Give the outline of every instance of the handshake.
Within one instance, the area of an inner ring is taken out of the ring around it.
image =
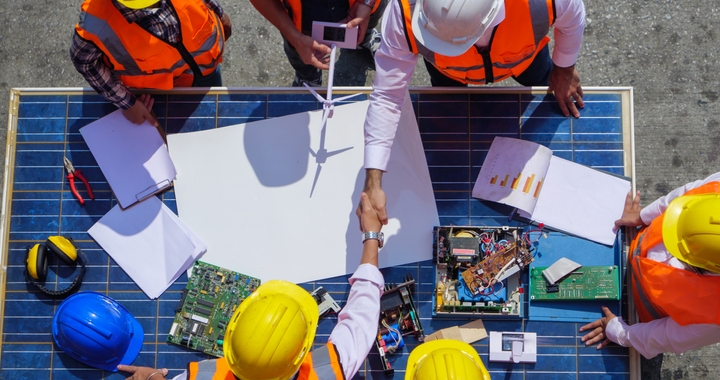
[[[370,232],[380,232],[383,224],[381,221],[377,211],[373,206],[367,193],[363,191],[361,194],[360,205],[357,209],[356,213],[359,219],[360,224],[360,228],[363,233]]]

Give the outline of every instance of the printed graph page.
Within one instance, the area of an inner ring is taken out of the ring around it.
[[[630,181],[558,157],[552,156],[542,191],[532,215],[533,220],[545,223],[550,227],[606,245],[613,245],[615,239],[614,222],[622,216],[626,196],[631,187]]]
[[[552,153],[548,148],[532,142],[512,138],[496,137],[493,141],[474,186],[472,194],[476,198],[498,202],[518,208],[520,214],[528,219],[533,212],[539,195],[541,191]]]

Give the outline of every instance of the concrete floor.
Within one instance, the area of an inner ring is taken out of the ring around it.
[[[719,56],[720,2],[716,0],[588,0],[586,4],[588,23],[578,66],[584,86],[634,86],[637,187],[643,192],[643,205],[680,185],[718,171],[720,148]],[[73,27],[77,20],[80,0],[14,0],[0,3],[0,79],[0,120],[7,120],[9,89],[13,87],[79,87],[87,85],[68,60],[68,50]],[[290,85],[293,75],[282,51],[280,35],[247,1],[220,0],[234,22],[234,33],[227,45],[223,73],[225,86],[272,87]],[[643,363],[643,379],[679,379],[720,378],[719,358],[720,346],[716,345],[680,355],[669,354]],[[349,85],[365,77],[369,86],[373,81],[370,56],[354,53],[341,56],[343,62],[357,59],[346,72],[337,72],[336,85]],[[424,68],[418,68],[412,86],[430,85]],[[4,156],[6,134],[4,121],[0,126],[0,155]]]

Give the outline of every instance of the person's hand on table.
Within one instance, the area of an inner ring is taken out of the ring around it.
[[[640,216],[640,212],[642,208],[640,206],[640,191],[636,191],[634,201],[632,195],[633,195],[632,190],[627,194],[622,217],[614,222],[616,228],[623,226],[627,226],[634,227],[640,226],[644,224]]]
[[[151,110],[155,100],[148,94],[141,94],[136,100],[134,105],[130,109],[122,110],[122,114],[130,121],[135,124],[140,124],[147,120],[152,125],[156,127],[158,126],[158,121],[151,115]]]
[[[606,306],[602,306],[602,310],[605,316],[580,328],[580,332],[587,331],[590,331],[580,339],[588,346],[600,342],[596,348],[600,349],[611,343],[611,341],[607,336],[605,331],[608,324],[612,319],[617,318]]]
[[[126,372],[132,374],[131,376],[126,379],[130,380],[161,380],[166,378],[168,371],[166,368],[156,369],[148,367],[125,365],[118,365],[117,367],[119,371]]]
[[[556,98],[559,106],[562,112],[566,117],[571,115],[577,118],[581,117],[578,108],[584,108],[583,93],[580,82],[580,77],[574,65],[566,68],[562,68],[553,64],[553,68],[550,75],[548,91],[554,92]]]
[[[356,1],[349,11],[349,16],[341,21],[339,22],[347,24],[347,29],[358,27],[358,32],[356,46],[362,42],[367,30],[372,9],[370,6],[364,4],[359,1]]]

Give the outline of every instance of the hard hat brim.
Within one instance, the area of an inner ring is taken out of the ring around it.
[[[135,9],[141,9],[146,8],[155,4],[159,2],[161,0],[129,0],[131,1],[125,0],[118,0],[119,3],[124,6],[128,8]]]
[[[682,212],[686,205],[694,200],[692,196],[680,196],[671,201],[664,213],[662,228],[662,235],[665,248],[675,257],[684,262],[688,262],[688,260],[680,249],[681,240],[678,231],[678,226]]]
[[[144,330],[141,324],[133,317],[129,314],[134,333],[131,339],[125,354],[122,359],[114,366],[116,367],[110,370],[117,373],[117,365],[128,365],[132,364],[139,354],[143,344],[144,338]]]

